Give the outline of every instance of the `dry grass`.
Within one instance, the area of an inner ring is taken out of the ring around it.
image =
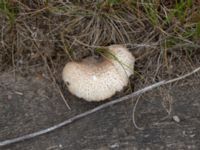
[[[106,46],[112,44],[125,44],[137,57],[135,82],[139,81],[142,84],[144,84],[165,78],[174,77],[189,70],[200,63],[200,0],[176,0],[172,1],[162,0],[138,0],[134,1],[128,0],[105,0],[93,1],[89,0],[85,1],[61,0],[57,1],[49,0],[35,0],[31,1],[25,0],[0,0],[0,44],[0,71],[5,71],[9,69],[14,69],[18,70],[39,64],[46,66],[50,66],[53,75],[58,74],[67,60],[74,59],[79,59],[95,52],[96,48],[100,46]]]

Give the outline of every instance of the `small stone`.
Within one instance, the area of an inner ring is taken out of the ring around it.
[[[7,97],[9,101],[10,100],[12,99],[12,95],[9,94]]]
[[[174,121],[178,123],[180,122],[180,118],[176,115],[174,115],[173,118]]]
[[[119,143],[115,143],[111,145],[110,148],[119,148]]]
[[[62,144],[59,144],[59,148],[62,148],[63,147]]]

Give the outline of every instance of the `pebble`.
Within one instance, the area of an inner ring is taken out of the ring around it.
[[[174,115],[173,118],[174,121],[178,123],[180,122],[180,118],[176,115]]]
[[[7,97],[9,101],[10,100],[12,99],[12,95],[9,94]]]

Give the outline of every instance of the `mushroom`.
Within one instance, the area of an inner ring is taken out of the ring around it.
[[[70,62],[66,64],[63,70],[62,77],[67,86],[69,91],[73,94],[80,98],[82,98],[88,101],[101,101],[111,97],[117,92],[122,90],[126,86],[127,86],[129,81],[129,77],[134,73],[134,69],[135,57],[129,52],[127,48],[121,45],[112,45],[108,47],[108,53],[109,55],[105,57],[101,57],[101,59],[96,59],[93,57],[89,57],[85,58],[80,62]]]

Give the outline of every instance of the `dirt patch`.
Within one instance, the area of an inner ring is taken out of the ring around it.
[[[172,97],[172,110],[169,116],[162,105],[162,97],[160,97],[157,90],[148,93],[141,97],[141,98],[136,111],[136,121],[138,125],[144,127],[144,130],[137,130],[133,125],[131,117],[132,117],[132,102],[130,101],[113,106],[105,109],[48,134],[26,141],[1,148],[3,150],[55,150],[68,149],[72,150],[87,149],[97,149],[101,150],[114,149],[190,149],[195,150],[200,148],[199,139],[200,141],[200,91],[199,93],[200,84],[189,86],[190,85],[170,87],[172,88],[168,91]],[[16,137],[43,129],[59,123],[68,118],[85,111],[100,104],[98,103],[88,103],[82,100],[76,98],[67,92],[65,93],[72,110],[68,110],[53,83],[49,80],[35,76],[23,77],[18,75],[14,78],[13,74],[8,73],[0,76],[0,140],[3,140]],[[180,122],[177,122],[172,119],[175,115],[179,117]]]

